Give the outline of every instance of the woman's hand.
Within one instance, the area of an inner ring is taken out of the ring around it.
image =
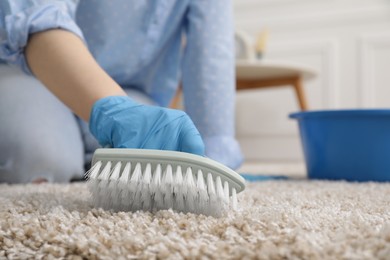
[[[197,129],[187,114],[182,111],[153,106],[138,104],[128,97],[120,96],[110,96],[99,100],[93,106],[90,118],[90,130],[102,146],[110,146],[114,148],[130,148],[153,149],[181,151],[201,155],[203,156],[205,148],[201,137]]]

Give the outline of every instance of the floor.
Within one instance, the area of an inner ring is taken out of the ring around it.
[[[66,185],[53,184],[29,185],[0,185],[0,258],[4,257],[17,259],[34,258],[103,259],[157,259],[197,258],[201,256],[212,259],[387,259],[390,254],[390,183],[350,183],[344,182],[310,181],[303,178],[248,183],[246,190],[238,195],[239,209],[220,218],[207,217],[202,215],[177,213],[170,210],[161,211],[156,214],[145,212],[113,212],[93,208],[85,182]],[[265,169],[279,173],[295,172],[294,168],[272,167],[268,165]]]

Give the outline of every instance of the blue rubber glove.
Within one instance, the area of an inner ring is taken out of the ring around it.
[[[186,152],[201,155],[203,156],[205,148],[201,136],[193,123],[187,114],[183,111],[175,110],[154,106],[140,104],[125,96],[110,96],[101,99],[96,102],[92,108],[89,125],[91,132],[103,147],[108,146],[115,148],[130,148],[149,149],[170,150]]]

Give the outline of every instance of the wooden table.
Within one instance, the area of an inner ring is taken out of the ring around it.
[[[316,72],[309,68],[299,64],[280,62],[268,62],[256,60],[238,60],[236,63],[236,87],[237,91],[272,87],[290,86],[294,88],[301,110],[307,110],[308,106],[303,87],[302,82],[307,79],[313,78],[316,76]],[[170,105],[171,108],[181,108],[181,101],[182,89],[180,85]]]
[[[300,64],[281,62],[272,62],[257,60],[238,60],[236,63],[236,88],[238,91],[250,89],[256,89],[272,87],[277,87],[288,86],[293,87],[301,110],[308,110],[308,104],[303,86],[303,80],[314,78],[317,74],[314,70]]]

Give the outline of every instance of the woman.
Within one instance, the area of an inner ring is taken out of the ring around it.
[[[63,182],[82,174],[84,165],[98,146],[175,150],[207,156],[235,169],[240,165],[242,158],[238,143],[234,138],[234,60],[231,7],[226,1],[218,0],[209,2],[198,0],[137,1],[119,0],[111,1],[37,0],[0,1],[0,58],[5,64],[0,66],[0,181],[13,183],[45,180]],[[165,108],[170,102],[178,85],[180,77],[182,81],[186,113]],[[185,49],[182,44],[183,34],[186,40]]]

